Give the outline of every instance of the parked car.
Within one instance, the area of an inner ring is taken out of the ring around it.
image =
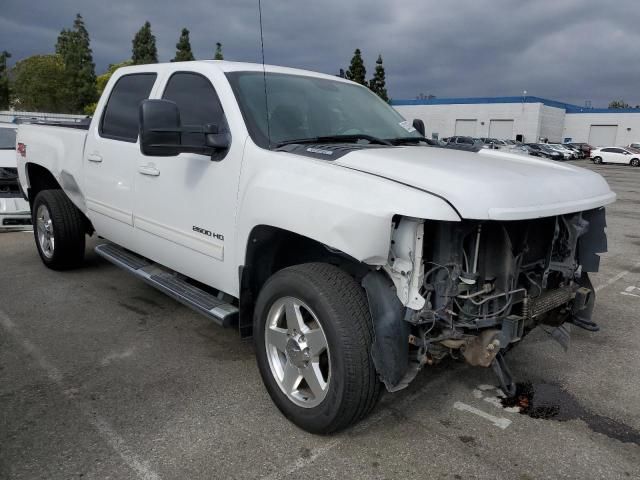
[[[585,158],[584,153],[581,148],[568,144],[562,144],[563,147],[570,150],[571,151],[575,154],[576,158],[580,159]]]
[[[482,143],[472,137],[466,136],[455,136],[448,138],[445,144],[446,147],[456,149],[473,151],[478,150],[482,147]]]
[[[591,156],[592,161],[597,164],[606,163],[628,164],[634,167],[640,166],[640,155],[637,151],[620,147],[605,147],[601,148],[592,149]]]
[[[562,153],[548,147],[547,144],[539,144],[534,143],[530,144],[526,144],[527,147],[538,154],[537,156],[539,156],[553,160],[560,161],[565,159],[565,155]]]
[[[20,190],[16,161],[16,127],[12,124],[0,124],[0,230],[31,229],[31,217],[29,205],[24,199]]]
[[[582,142],[573,142],[568,144],[577,147],[581,149],[584,154],[584,158],[588,158],[590,157],[590,153],[593,147],[590,144]]]
[[[22,189],[30,199],[37,224],[34,242],[43,264],[52,269],[72,268],[83,263],[87,233],[107,239],[94,249],[100,256],[221,325],[236,327],[243,337],[253,336],[259,370],[270,397],[286,417],[309,432],[330,433],[359,421],[373,409],[384,387],[393,392],[407,387],[421,370],[451,355],[475,366],[492,367],[505,393],[516,394],[504,355],[535,327],[545,324],[566,347],[569,333],[566,322],[594,332],[598,327],[591,317],[596,297],[587,272],[598,271],[598,253],[606,251],[605,209],[616,198],[602,175],[570,165],[561,168],[500,150],[462,151],[431,146],[389,105],[365,87],[335,76],[260,64],[196,61],[131,66],[118,69],[108,81],[88,130],[60,126],[20,125],[18,129],[18,168]]]
[[[629,147],[637,149],[640,149],[640,142],[633,142],[628,145],[628,147]]]
[[[571,149],[567,148],[560,144],[552,143],[548,143],[547,145],[548,147],[561,153],[564,155],[565,160],[574,159],[578,157],[577,153]]]

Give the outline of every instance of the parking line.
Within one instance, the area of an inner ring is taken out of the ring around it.
[[[453,408],[461,411],[465,411],[474,414],[491,422],[496,426],[502,429],[505,429],[510,426],[512,422],[508,419],[503,417],[497,417],[483,411],[465,403],[458,401],[454,403]]]
[[[62,394],[77,407],[108,445],[119,455],[126,465],[134,471],[141,480],[160,480],[160,476],[150,468],[147,462],[139,458],[127,445],[125,441],[104,418],[92,412],[92,409],[76,399],[73,392],[78,391],[66,385],[62,374],[59,369],[49,362],[41,351],[27,338],[22,334],[7,314],[0,309],[0,326],[20,344],[23,349],[37,364],[45,373],[50,380],[60,388]]]
[[[633,270],[640,267],[640,262],[638,262],[629,270],[625,270],[619,273],[604,283],[594,288],[594,291],[597,292],[611,285],[624,277],[629,274]]]

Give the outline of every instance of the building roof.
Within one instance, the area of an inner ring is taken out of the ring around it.
[[[466,104],[492,104],[515,103],[540,103],[550,107],[563,109],[568,113],[635,113],[640,114],[640,109],[630,108],[613,109],[605,108],[593,108],[585,107],[539,97],[526,95],[527,96],[495,97],[479,97],[457,98],[406,99],[392,100],[391,105],[396,106],[419,105],[443,105]]]

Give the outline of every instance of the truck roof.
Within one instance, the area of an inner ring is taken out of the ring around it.
[[[170,62],[122,67],[117,71],[129,72],[144,71],[148,72],[153,71],[157,72],[181,70],[187,69],[191,66],[196,65],[208,65],[217,68],[223,72],[248,71],[263,71],[263,65],[258,63],[239,62],[235,62],[223,60],[195,60],[197,61],[179,62]],[[353,83],[346,79],[333,75],[325,74],[307,70],[264,64],[264,71],[271,73],[280,73],[309,76]]]

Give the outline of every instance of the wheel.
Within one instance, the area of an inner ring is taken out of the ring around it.
[[[62,190],[44,190],[38,193],[33,203],[32,214],[35,242],[40,256],[43,262],[47,267],[58,270],[71,268],[80,265],[84,259],[85,243],[85,226],[81,212],[73,204]]]
[[[640,165],[640,159],[636,158],[635,158],[630,161],[630,165],[633,167],[639,167]]]
[[[267,281],[257,299],[254,321],[254,338],[259,369],[266,388],[275,404],[288,419],[308,432],[325,434],[340,430],[360,420],[373,409],[381,393],[381,387],[371,357],[373,330],[365,294],[361,286],[343,270],[329,264],[311,263],[286,268],[276,273]]]
[[[593,158],[593,162],[596,164],[602,164],[602,158],[598,156],[597,156]]]

